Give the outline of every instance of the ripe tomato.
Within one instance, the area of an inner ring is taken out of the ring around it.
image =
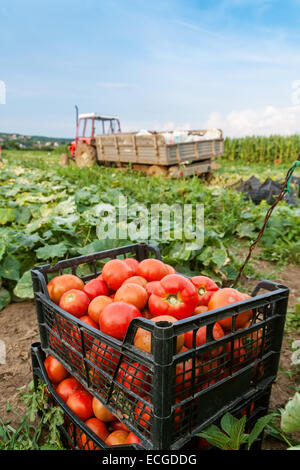
[[[140,311],[133,305],[123,302],[113,302],[113,303],[105,307],[101,313],[99,317],[99,322],[100,330],[104,333],[122,341],[124,338],[131,320],[138,317],[142,317]]]
[[[85,421],[92,417],[93,413],[92,402],[93,397],[88,391],[84,390],[78,390],[73,392],[69,397],[66,403],[69,408],[82,420]]]
[[[99,324],[99,318],[100,314],[106,306],[113,302],[113,301],[114,300],[109,297],[104,295],[100,295],[100,296],[94,298],[90,303],[88,307],[88,314],[91,318],[92,320],[98,324]]]
[[[150,404],[148,405],[147,405],[143,402],[141,400],[137,401],[136,406],[135,406],[133,415],[136,420],[137,420],[138,424],[144,428],[149,428],[149,422],[151,417],[150,398],[144,400]]]
[[[102,342],[94,341],[91,350],[87,354],[87,358],[100,369],[106,371],[113,373],[119,360],[120,354],[116,349]]]
[[[112,259],[105,264],[102,271],[102,276],[104,281],[105,281],[109,288],[115,291],[122,285],[124,281],[135,274],[131,267],[128,266],[124,261],[116,259]]]
[[[84,288],[84,282],[78,277],[74,275],[70,274],[64,274],[55,277],[51,279],[47,286],[48,292],[51,300],[57,304],[59,304],[60,299],[63,294],[69,290],[74,289],[80,290]]]
[[[108,288],[105,282],[102,280],[96,278],[91,280],[84,286],[83,290],[88,296],[91,302],[95,297],[103,295],[106,296],[108,295]]]
[[[124,283],[117,291],[115,295],[114,300],[116,302],[122,301],[133,305],[140,310],[143,310],[148,300],[148,295],[144,287],[140,285],[132,283]]]
[[[139,266],[137,267],[136,274],[143,277],[148,281],[159,281],[165,276],[168,274],[169,270],[163,262],[157,259],[152,259],[148,258],[150,259],[145,259],[139,263]]]
[[[114,421],[117,419],[101,402],[95,397],[93,397],[92,402],[92,408],[95,416],[100,420],[104,422],[109,422]]]
[[[195,315],[198,314],[204,313],[208,311],[208,307],[203,305],[198,305],[195,309],[194,313]]]
[[[78,332],[72,330],[71,333],[72,338],[75,338],[72,342],[72,346],[78,351],[80,351],[81,347],[81,336],[78,329]],[[88,315],[84,315],[80,317],[80,321],[89,325],[90,326],[99,330],[99,328],[98,324],[93,321]],[[86,331],[82,333],[90,340],[88,341],[93,341],[93,337],[90,335],[86,335]]]
[[[200,346],[206,344],[206,333],[207,329],[206,325],[199,328],[196,333],[195,342],[195,346]],[[224,331],[220,324],[217,321],[213,327],[212,334],[214,339],[216,340],[224,336]],[[184,343],[189,349],[193,348],[193,330],[184,333]],[[222,345],[218,348],[210,350],[211,357],[215,357],[221,354],[223,350]]]
[[[152,319],[153,317],[153,316],[150,311],[146,308],[144,309],[143,309],[141,313],[144,318],[148,319]]]
[[[140,440],[133,432],[130,432],[127,437],[126,442],[125,440],[125,444],[140,444],[141,441]]]
[[[176,274],[176,270],[170,265],[165,263],[165,265],[168,270],[168,274]]]
[[[144,287],[144,289],[147,284],[147,280],[144,278],[140,276],[133,276],[127,279],[123,282],[122,286],[128,283],[133,283],[138,284],[143,287]]]
[[[198,303],[198,295],[195,287],[188,279],[181,275],[175,274],[169,274],[162,279],[160,283],[162,290],[156,289],[150,296],[148,303],[150,312],[154,315],[170,315],[178,319],[178,320],[186,318],[194,314],[194,311]]]
[[[137,268],[139,264],[139,261],[134,258],[132,258],[128,257],[130,258],[126,258],[122,261],[126,264],[128,265],[133,272],[133,275],[135,275]]]
[[[115,421],[110,424],[110,427],[112,431],[120,430],[124,430],[128,432],[130,432],[130,431],[125,424],[120,421]]]
[[[131,365],[126,363],[127,362],[122,362],[118,370],[117,381],[130,391],[137,394],[142,392],[144,390],[149,390],[150,376],[149,371],[146,367],[141,364],[137,362],[132,363]]]
[[[209,310],[211,310],[236,303],[251,297],[246,294],[241,293],[235,289],[231,288],[223,288],[213,293],[209,301],[208,306]],[[252,317],[253,315],[252,309],[248,311],[244,312],[237,315],[235,325],[236,325],[236,329],[243,328]],[[228,331],[232,329],[232,317],[228,317],[223,319],[219,320],[219,322],[224,329]]]
[[[115,446],[125,444],[129,433],[124,430],[116,430],[118,431],[114,431],[106,438],[105,443],[109,446]]]
[[[134,340],[134,346],[146,352],[151,353],[151,332],[147,331],[142,328],[138,328]],[[162,315],[155,317],[151,318],[151,321],[155,322],[164,321],[170,322],[172,323],[177,321],[176,318],[169,315]],[[182,334],[177,336],[177,353],[181,349],[184,343],[184,334]]]
[[[190,279],[191,281],[195,286],[197,290],[198,294],[198,305],[202,305],[207,306],[210,298],[213,293],[219,289],[217,285],[213,280],[208,277],[204,276],[195,276]]]
[[[44,363],[45,368],[50,381],[54,383],[54,384],[58,384],[60,382],[68,376],[68,372],[60,362],[54,357],[50,355],[48,355],[45,360]]]
[[[98,419],[93,417],[93,418],[88,419],[85,423],[85,425],[91,429],[102,441],[105,441],[109,434],[106,424]],[[79,448],[83,449],[84,450],[100,450],[100,448],[95,445],[83,432],[79,441]]]
[[[73,289],[64,293],[61,298],[59,303],[59,307],[78,318],[86,314],[87,312],[90,301],[86,293],[81,290]]]
[[[84,390],[84,388],[77,379],[73,377],[70,377],[65,379],[60,382],[56,389],[56,391],[63,401],[67,402],[68,399],[71,395],[73,393],[77,390]]]
[[[161,287],[160,281],[150,281],[152,282],[148,282],[145,287],[146,290],[148,295],[150,296],[151,294],[156,292],[157,291],[163,292],[162,288]]]

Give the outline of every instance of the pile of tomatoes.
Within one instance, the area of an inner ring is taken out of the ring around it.
[[[66,274],[54,277],[48,284],[48,292],[51,300],[61,308],[85,323],[118,340],[123,341],[131,321],[135,318],[142,317],[154,322],[163,321],[174,322],[221,307],[231,305],[251,297],[232,288],[219,288],[213,280],[205,276],[196,276],[189,279],[175,271],[173,267],[157,259],[149,258],[140,262],[133,258],[123,259],[112,259],[105,264],[100,275],[85,283],[76,275]],[[218,380],[217,375],[222,367],[219,360],[220,355],[226,358],[233,357],[234,362],[242,362],[257,355],[262,344],[262,329],[210,350],[209,356],[205,354],[194,359],[184,359],[176,365],[175,394],[177,403],[188,397],[192,390],[200,391]],[[115,379],[130,391],[140,396],[144,399],[135,403],[134,414],[137,422],[143,429],[148,426],[151,413],[150,406],[151,401],[149,391],[151,384],[151,373],[143,365],[125,358],[125,362],[121,362]],[[130,433],[127,428],[115,429],[108,435],[109,430],[93,404],[99,401],[81,388],[75,391],[65,402],[92,429],[99,429],[99,435],[108,445],[112,445],[115,431],[119,433],[123,440],[117,443],[128,443],[126,439],[137,439],[129,442],[139,442],[138,438]],[[120,353],[98,340],[94,340],[88,359],[97,363],[97,367],[113,375],[119,362]],[[192,330],[177,336],[177,353],[182,353],[197,346],[207,344],[206,326],[202,326],[196,332]],[[233,328],[232,316],[220,320],[213,325],[212,335],[215,340],[222,338],[231,333]],[[151,333],[138,327],[134,339],[133,345],[146,352],[151,353]],[[234,329],[246,329],[252,323],[253,311],[249,310],[236,315]],[[69,385],[79,387],[79,383],[73,378],[60,377],[55,383],[60,382],[56,389],[59,395],[67,380]],[[177,429],[185,411],[180,405],[175,412],[174,424]],[[83,409],[88,408],[89,412],[81,416],[78,411],[80,405]],[[111,430],[118,425],[111,419]],[[193,388],[192,380],[196,381],[197,388]],[[96,420],[101,420],[101,426]]]
[[[49,379],[58,396],[62,399],[73,413],[104,442],[109,446],[128,444],[140,443],[140,439],[112,414],[97,398],[92,396],[82,385],[77,379],[70,375],[60,362],[52,356],[48,355],[43,363]],[[65,421],[69,435],[73,438],[75,433],[75,439],[79,448],[83,450],[99,450],[99,448],[83,433],[76,427],[74,431],[74,424],[69,422],[65,416]]]

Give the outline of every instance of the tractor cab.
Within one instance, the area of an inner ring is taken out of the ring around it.
[[[77,149],[81,144],[85,144],[91,146],[95,146],[95,136],[101,134],[111,134],[120,133],[121,131],[119,118],[116,116],[105,115],[94,113],[87,113],[83,114],[79,114],[77,119],[76,128],[75,139],[68,147],[72,158],[75,158]]]

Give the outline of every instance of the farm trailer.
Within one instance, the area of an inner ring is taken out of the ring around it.
[[[215,167],[214,159],[218,156],[222,156],[224,151],[224,144],[223,135],[221,130],[215,130],[212,132],[209,130],[192,130],[186,132],[181,141],[176,142],[176,134],[159,132],[143,134],[137,133],[123,133],[115,134],[97,135],[95,139],[96,143],[96,147],[97,163],[109,166],[116,166],[121,167],[131,164],[135,170],[141,171],[149,175],[164,175],[172,177],[189,176],[196,174],[203,174],[212,172]]]

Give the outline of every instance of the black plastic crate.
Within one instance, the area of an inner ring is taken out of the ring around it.
[[[64,420],[64,424],[59,427],[60,434],[62,442],[65,448],[69,448],[73,450],[96,450],[100,449],[113,450],[143,450],[142,446],[137,444],[113,446],[109,446],[96,435],[87,427],[83,421],[79,419],[59,396],[53,387],[50,381],[44,366],[44,362],[46,355],[42,349],[41,344],[38,342],[31,345],[31,350],[32,368],[35,390],[37,390],[40,382],[46,387],[49,398],[49,404],[52,406],[58,406],[63,410]],[[271,387],[266,388],[268,389],[259,392],[250,398],[246,399],[236,408],[229,408],[228,411],[234,416],[239,418],[246,414],[246,423],[245,432],[250,432],[258,419],[267,414]],[[183,446],[181,450],[208,450],[215,449],[206,442],[203,447],[199,444],[200,438],[194,435],[188,443]],[[262,441],[263,433],[261,433],[253,444],[250,450],[260,450]],[[222,415],[214,424],[219,425]]]
[[[276,378],[278,367],[289,291],[287,287],[267,281],[260,282],[252,293],[252,298],[185,319],[172,324],[167,322],[154,323],[144,318],[137,318],[132,320],[123,343],[87,325],[61,309],[49,299],[47,289],[48,275],[69,272],[78,275],[82,266],[91,266],[90,273],[80,277],[86,281],[100,274],[103,264],[110,259],[134,256],[140,261],[151,256],[160,257],[158,249],[145,244],[137,244],[58,262],[54,267],[47,265],[32,269],[33,283],[42,348],[46,353],[55,356],[80,382],[141,439],[142,446],[146,449],[180,449],[197,432],[214,422],[228,410],[237,408],[256,394],[267,389]],[[132,345],[138,327],[151,332],[152,342],[151,354],[146,353]],[[232,316],[232,331],[226,336],[214,341],[213,330],[214,322]],[[181,353],[176,352],[177,336],[189,331],[193,331],[193,348]],[[253,316],[250,326],[241,330],[235,328],[237,314],[252,310]],[[196,331],[206,325],[206,345],[196,346]]]
[[[58,406],[62,408],[64,416],[64,423],[59,429],[62,442],[65,448],[69,448],[75,450],[92,450],[105,449],[128,450],[140,450],[143,448],[137,444],[110,446],[107,445],[95,434],[91,430],[84,422],[77,417],[56,392],[50,381],[44,366],[44,362],[46,355],[42,349],[40,343],[35,343],[31,345],[31,351],[32,367],[35,390],[37,390],[40,381],[46,386],[49,397],[49,404],[53,406]]]

